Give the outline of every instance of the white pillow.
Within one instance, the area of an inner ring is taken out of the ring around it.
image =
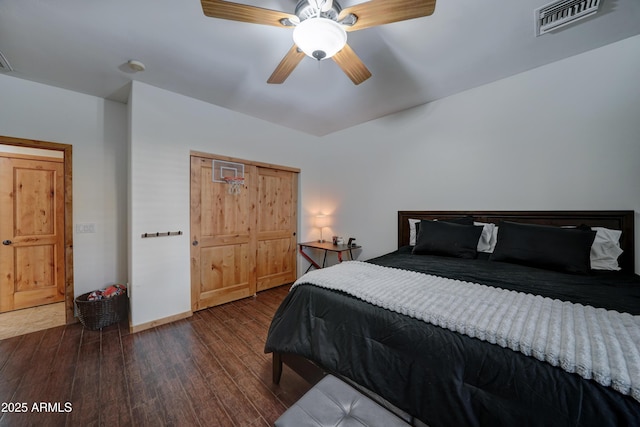
[[[592,230],[596,231],[596,235],[590,251],[591,268],[599,270],[612,270],[619,271],[620,269],[618,262],[618,258],[623,252],[619,244],[619,240],[622,234],[622,230],[616,230],[599,227],[592,227]]]
[[[490,253],[494,250],[497,238],[497,227],[492,223],[474,222],[474,226],[483,226],[483,230],[479,239],[477,247],[477,252],[483,252]]]
[[[617,271],[621,270],[618,263],[618,258],[623,252],[619,244],[619,240],[622,234],[621,230],[608,229],[603,227],[590,227],[592,231],[596,231],[596,235],[592,244],[590,251],[590,261],[591,269],[600,270],[610,270]],[[575,226],[563,226],[563,228],[575,228]]]
[[[422,220],[418,219],[408,219],[409,223],[410,230],[409,245],[414,246],[415,246],[416,242],[417,235],[416,230],[416,226],[415,224],[420,222]]]

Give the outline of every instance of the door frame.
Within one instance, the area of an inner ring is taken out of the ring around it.
[[[0,144],[24,147],[29,148],[37,148],[63,152],[64,160],[64,231],[65,285],[65,319],[67,325],[78,321],[74,316],[74,287],[73,264],[73,230],[72,199],[72,145],[58,143],[54,142],[17,138],[0,135]]]

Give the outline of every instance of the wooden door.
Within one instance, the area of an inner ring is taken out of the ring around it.
[[[0,313],[64,300],[65,288],[64,227],[64,161],[55,159],[50,161],[0,156],[0,239],[2,243],[0,247]]]
[[[295,281],[297,275],[296,268],[297,195],[297,180],[298,174],[290,171],[261,167],[257,168],[257,198],[258,202],[257,217],[257,290],[259,291]]]
[[[255,167],[244,166],[245,185],[240,194],[228,194],[228,184],[212,181],[212,158],[191,156],[191,273],[192,307],[193,311],[250,296],[256,294],[255,240],[254,225],[256,221],[255,199]]]

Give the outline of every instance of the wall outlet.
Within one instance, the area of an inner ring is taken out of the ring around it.
[[[79,223],[77,224],[76,225],[76,232],[77,234],[90,233],[95,233],[96,231],[96,227],[95,223]]]

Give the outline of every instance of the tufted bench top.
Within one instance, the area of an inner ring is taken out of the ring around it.
[[[300,427],[309,426],[320,427],[379,426],[384,427],[407,426],[410,425],[349,385],[331,375],[327,375],[304,395],[275,422],[275,427]]]

